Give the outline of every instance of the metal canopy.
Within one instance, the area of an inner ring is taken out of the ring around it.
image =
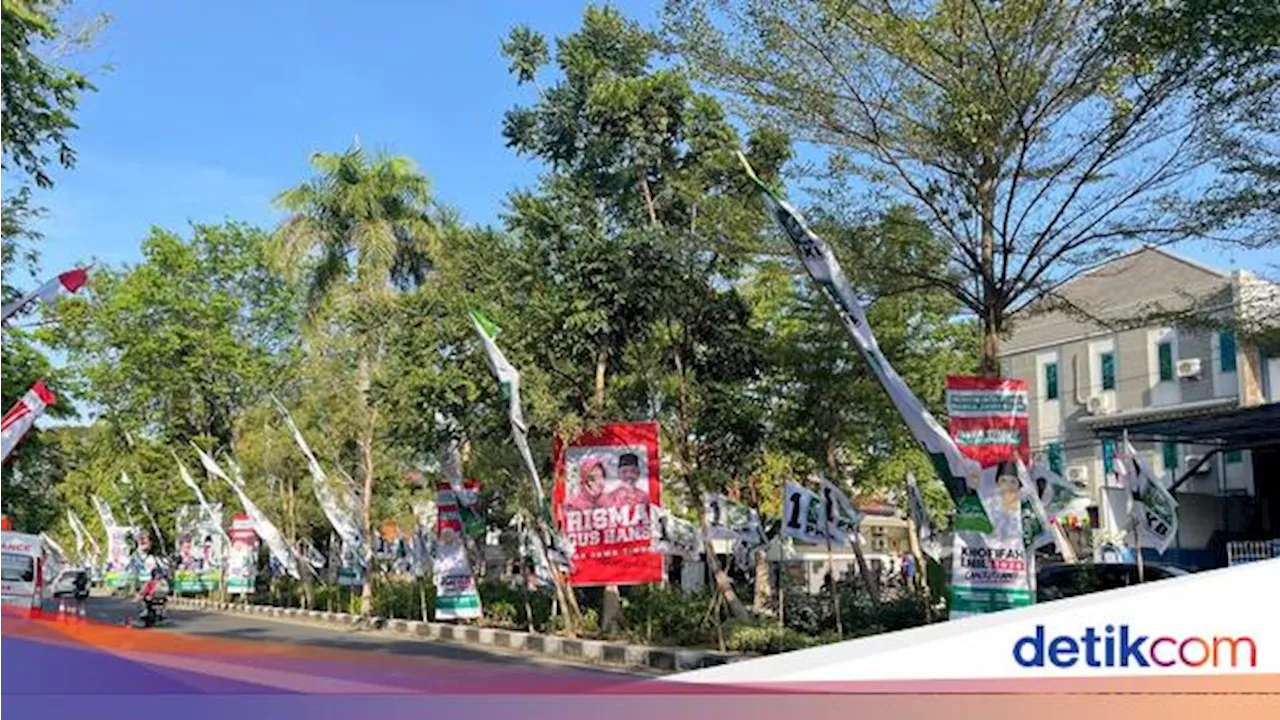
[[[1203,445],[1217,445],[1231,449],[1259,447],[1280,444],[1280,402],[1255,406],[1231,409],[1185,417],[1171,417],[1134,422],[1123,426],[1100,427],[1095,430],[1098,437],[1119,438],[1126,429],[1131,440],[1149,440],[1172,441]]]

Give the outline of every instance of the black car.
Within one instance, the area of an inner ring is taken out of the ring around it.
[[[1050,565],[1041,568],[1037,574],[1037,603],[1134,585],[1140,583],[1137,563],[1080,563]],[[1149,582],[1187,575],[1187,571],[1172,565],[1145,563],[1143,569],[1143,578]]]

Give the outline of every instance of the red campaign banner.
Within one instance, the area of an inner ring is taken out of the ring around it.
[[[1003,378],[987,378],[974,376],[947,376],[946,381],[946,399],[950,435],[962,453],[978,462],[984,467],[990,467],[1011,459],[1017,454],[1025,463],[1030,464],[1028,403],[1028,391],[1026,380]]]
[[[663,576],[663,557],[651,550],[649,506],[661,504],[661,493],[658,422],[608,424],[595,432],[585,434],[568,443],[557,437],[553,444],[555,479],[553,495],[553,513],[557,524],[575,546],[574,569],[569,579],[572,586],[624,585],[662,582]]]

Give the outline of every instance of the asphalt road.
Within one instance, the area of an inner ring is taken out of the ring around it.
[[[224,660],[237,663],[262,661],[264,672],[288,668],[288,673],[304,673],[313,678],[325,677],[343,681],[356,677],[383,685],[389,684],[409,690],[467,690],[463,687],[538,687],[544,686],[595,688],[628,684],[653,675],[578,664],[516,651],[492,650],[459,643],[412,638],[383,631],[345,629],[293,620],[266,619],[241,615],[168,608],[168,619],[158,627],[129,631],[147,635],[149,646],[163,634],[174,635],[174,642],[199,647],[198,638],[216,639],[217,653],[230,646],[236,660],[224,654]],[[137,603],[120,598],[92,597],[86,602],[86,618],[102,625],[121,627],[139,610]],[[45,607],[56,611],[56,602]]]

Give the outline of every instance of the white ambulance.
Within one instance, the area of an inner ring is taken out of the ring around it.
[[[2,548],[2,587],[0,591],[0,603],[25,610],[40,609],[45,593],[45,563],[42,539],[37,535],[5,531],[0,534],[0,544]]]

